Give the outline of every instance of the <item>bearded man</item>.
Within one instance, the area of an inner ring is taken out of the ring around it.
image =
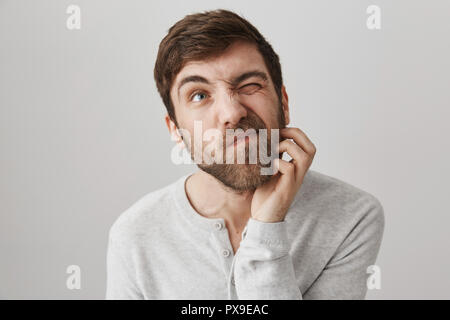
[[[160,44],[154,70],[156,84],[167,111],[165,119],[170,135],[196,160],[199,170],[141,198],[120,216],[110,229],[107,263],[107,299],[364,299],[367,289],[367,269],[374,264],[380,247],[384,226],[384,208],[374,196],[347,183],[309,169],[316,153],[316,147],[301,129],[288,126],[290,122],[288,95],[283,82],[279,57],[258,30],[244,18],[228,10],[214,10],[188,15],[173,25]],[[215,139],[203,139],[203,133],[215,129]],[[195,123],[201,123],[201,138],[194,134]],[[245,162],[239,161],[239,152],[243,153]],[[292,158],[283,160],[283,153]]]

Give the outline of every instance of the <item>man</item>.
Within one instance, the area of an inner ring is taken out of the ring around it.
[[[380,202],[372,195],[337,179],[309,170],[316,152],[315,146],[299,128],[285,126],[290,123],[288,97],[282,81],[281,69],[278,56],[257,29],[240,16],[225,10],[215,10],[187,16],[172,26],[160,45],[154,72],[158,90],[167,109],[166,123],[170,133],[180,146],[186,146],[193,160],[198,154],[198,147],[208,146],[207,140],[195,140],[195,122],[202,124],[202,132],[213,129],[220,132],[218,139],[214,140],[214,162],[198,161],[199,170],[143,197],[121,215],[110,229],[107,266],[107,299],[365,299],[368,267],[375,263],[384,230],[384,213]],[[221,145],[231,129],[256,130],[256,134],[234,138]],[[255,141],[260,141],[256,162],[250,163],[250,144]],[[236,154],[228,154],[229,149],[245,151],[245,163],[237,162]],[[262,150],[270,154],[271,163],[263,162]],[[262,170],[275,163],[271,174],[263,174]],[[292,157],[290,161],[282,159],[283,152]],[[262,129],[269,133],[265,141]]]

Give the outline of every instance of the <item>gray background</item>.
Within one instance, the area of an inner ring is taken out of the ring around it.
[[[216,8],[231,9],[247,18],[266,36],[280,56],[291,109],[292,125],[302,127],[319,149],[311,168],[353,184],[375,195],[383,204],[386,216],[385,235],[377,263],[381,269],[381,290],[368,291],[367,299],[450,299],[449,208],[449,143],[448,124],[450,101],[450,1],[444,1],[144,1],[0,1],[0,298],[63,299],[103,299],[105,291],[105,263],[108,230],[118,215],[143,195],[171,183],[181,175],[195,170],[194,166],[176,166],[170,162],[171,141],[163,120],[165,110],[153,81],[153,67],[159,42],[172,24],[189,13]],[[69,31],[66,27],[66,9],[71,3],[81,6],[81,30]],[[66,289],[66,267],[72,264],[81,266],[81,290]],[[381,30],[368,30],[366,9],[371,3],[381,7]]]

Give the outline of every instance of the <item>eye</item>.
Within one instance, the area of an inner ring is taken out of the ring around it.
[[[207,96],[207,94],[203,92],[197,92],[195,93],[191,96],[190,101],[198,102],[204,99],[201,98],[206,98]]]
[[[239,92],[243,94],[252,94],[258,90],[262,88],[262,87],[260,84],[256,83],[252,83],[242,86],[239,90]]]

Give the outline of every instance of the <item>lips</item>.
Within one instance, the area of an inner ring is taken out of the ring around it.
[[[250,139],[252,139],[256,138],[256,132],[252,130],[251,132],[245,132],[245,131],[236,135],[231,136],[228,138],[227,136],[225,141],[231,140],[230,141],[227,145],[227,147],[232,145],[234,144],[236,145],[241,142],[246,140],[250,141]]]

